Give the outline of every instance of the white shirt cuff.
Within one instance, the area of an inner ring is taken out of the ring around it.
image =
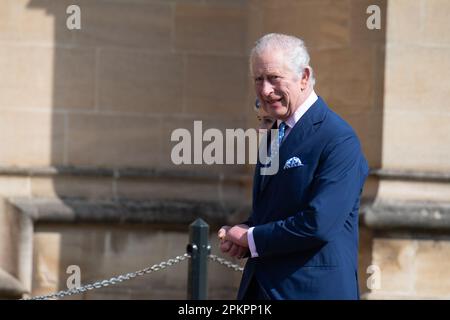
[[[248,242],[251,255],[252,258],[254,258],[259,256],[256,250],[256,248],[253,236],[253,231],[254,227],[252,227],[248,229],[247,234]]]

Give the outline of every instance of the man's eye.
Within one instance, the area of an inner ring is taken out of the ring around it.
[[[272,80],[277,80],[281,77],[277,76],[273,75],[275,76],[270,76],[269,79]]]

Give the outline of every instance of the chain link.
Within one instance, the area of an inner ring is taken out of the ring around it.
[[[47,295],[37,296],[30,298],[20,300],[42,300],[62,298],[66,296],[83,293],[91,290],[109,286],[141,276],[172,266],[190,257],[191,256],[187,253],[176,257],[144,269],[129,273],[124,274],[114,277],[113,277],[108,280],[99,281],[79,287],[64,291],[60,291],[56,293]]]
[[[37,296],[20,300],[36,300],[59,299],[67,296],[84,293],[91,290],[113,285],[147,274],[167,268],[191,257],[189,253],[184,254],[144,269],[110,278],[109,280],[99,281],[79,287],[47,295]],[[216,255],[209,254],[209,259],[236,271],[244,272],[242,267]]]
[[[218,257],[220,256],[210,254],[209,257],[212,261],[218,262],[219,264],[224,265],[228,268],[235,269],[233,270],[243,272],[244,268],[237,264],[233,264],[233,263],[223,258]]]

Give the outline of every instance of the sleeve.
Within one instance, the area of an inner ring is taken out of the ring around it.
[[[255,227],[252,233],[259,257],[278,255],[311,249],[321,246],[329,241],[343,229],[346,221],[361,193],[363,183],[367,174],[367,170],[362,170],[362,161],[366,167],[366,163],[357,138],[355,134],[333,139],[325,148],[322,154],[323,160],[319,163],[310,191],[311,196],[305,210],[300,211],[286,219],[272,222]]]
[[[252,227],[248,229],[247,234],[247,239],[248,241],[250,254],[252,258],[258,257],[258,253],[257,253],[255,244],[253,234],[254,227]]]

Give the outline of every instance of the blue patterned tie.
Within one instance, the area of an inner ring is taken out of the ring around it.
[[[281,122],[278,129],[278,146],[280,146],[285,134],[286,124],[285,122]]]
[[[278,139],[274,145],[270,148],[269,152],[269,156],[275,156],[278,152],[280,148],[282,142],[285,135],[286,126],[287,126],[285,122],[281,122],[278,128]]]
[[[278,138],[276,148],[277,149],[269,148],[269,155],[270,157],[274,157],[279,151],[280,146],[283,139],[285,135],[286,125],[286,123],[285,122],[281,122],[278,128]],[[264,181],[267,179],[266,175],[262,175],[261,183],[260,187],[262,187],[264,185]],[[274,150],[273,151],[273,152],[270,151]]]

